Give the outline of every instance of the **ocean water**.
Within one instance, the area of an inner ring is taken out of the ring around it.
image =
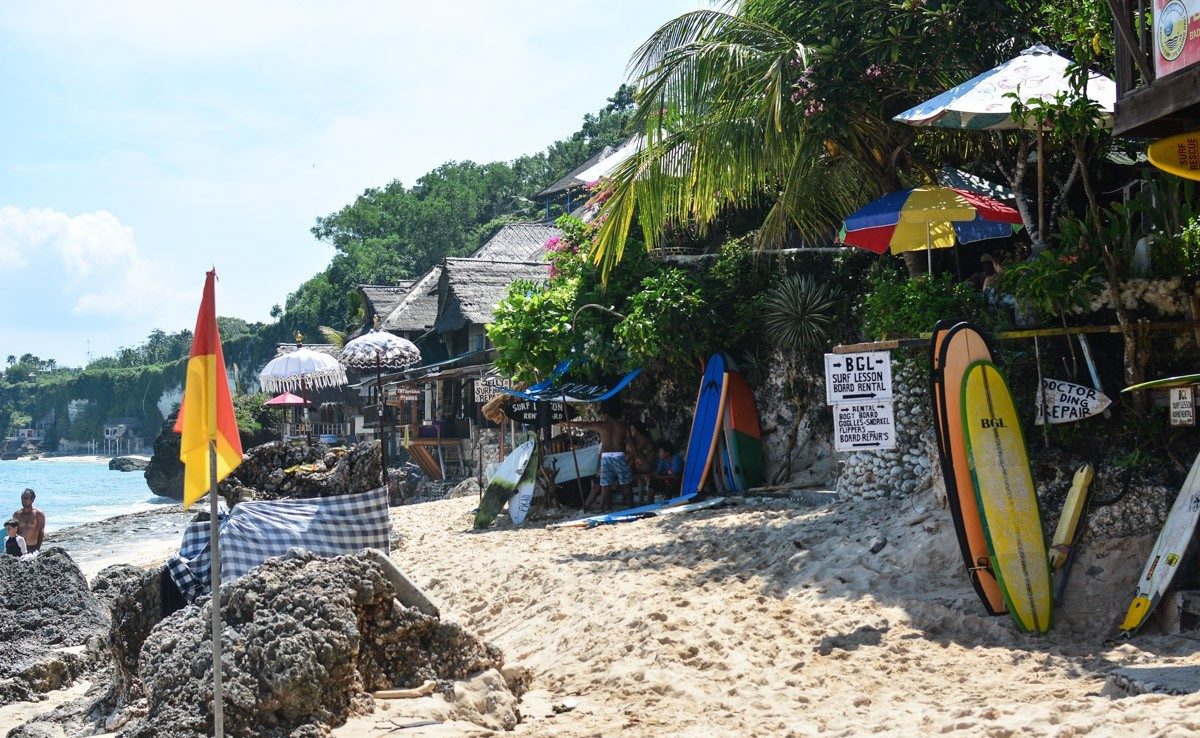
[[[178,503],[172,500],[155,495],[148,489],[142,471],[122,472],[108,470],[106,463],[57,461],[9,461],[0,461],[0,516],[6,519],[20,507],[20,492],[27,487],[34,489],[37,494],[35,505],[47,515],[47,532],[128,513],[152,509],[159,505]]]

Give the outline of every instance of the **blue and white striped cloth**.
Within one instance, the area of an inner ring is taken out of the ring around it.
[[[220,557],[222,582],[232,581],[271,558],[283,555],[292,548],[298,547],[321,556],[334,556],[353,553],[369,547],[388,552],[390,527],[387,490],[382,487],[365,493],[294,500],[252,501],[236,505],[231,514],[219,514]],[[171,556],[166,565],[171,578],[189,603],[209,592],[211,562],[209,524],[208,520],[190,523],[185,530],[179,553]]]

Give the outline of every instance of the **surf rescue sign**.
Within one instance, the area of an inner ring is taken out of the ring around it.
[[[1175,426],[1195,426],[1195,409],[1193,388],[1190,386],[1173,388],[1169,390],[1169,398],[1170,425]]]
[[[825,372],[827,395],[827,404],[861,403],[893,400],[891,362],[890,351],[839,354],[825,353]]]
[[[833,405],[835,432],[835,450],[839,452],[852,451],[893,449],[896,445],[896,430],[892,401]]]
[[[1049,424],[1057,424],[1078,421],[1101,413],[1111,404],[1111,400],[1100,391],[1093,388],[1075,384],[1061,380],[1042,378],[1042,397],[1038,398],[1037,416],[1034,424],[1043,425],[1048,420]]]

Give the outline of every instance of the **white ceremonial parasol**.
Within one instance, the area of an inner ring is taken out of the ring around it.
[[[421,359],[421,353],[415,344],[408,340],[383,331],[373,330],[347,342],[338,358],[342,364],[358,369],[382,368],[393,369],[401,369],[418,363]]]
[[[335,357],[300,346],[291,352],[273,359],[259,372],[259,381],[263,390],[269,393],[292,392],[298,391],[302,393],[306,390],[340,386],[346,384],[348,380],[344,369]]]

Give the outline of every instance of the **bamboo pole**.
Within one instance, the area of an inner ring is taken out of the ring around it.
[[[210,572],[211,600],[210,599],[213,673],[213,692],[212,705],[214,720],[214,737],[223,738],[224,730],[222,672],[222,629],[220,602],[220,586],[221,578],[220,569],[217,480],[217,459],[216,442],[215,438],[209,440],[210,510],[210,547],[211,561]]]

